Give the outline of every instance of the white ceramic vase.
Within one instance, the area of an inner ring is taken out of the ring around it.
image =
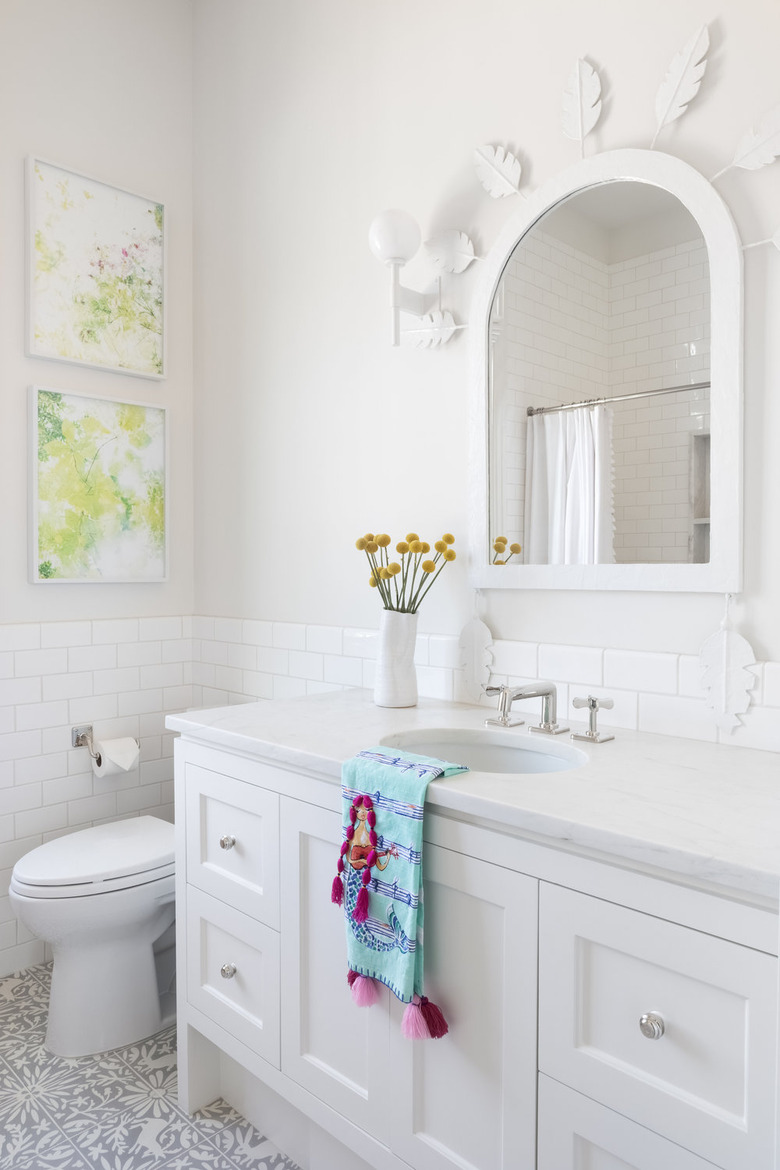
[[[414,658],[416,640],[417,614],[383,609],[380,616],[379,634],[374,693],[375,704],[384,707],[410,707],[416,705],[418,696],[416,672]]]

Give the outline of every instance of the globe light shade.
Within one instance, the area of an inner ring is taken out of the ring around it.
[[[372,222],[369,229],[369,245],[373,254],[385,264],[404,264],[415,255],[421,245],[421,234],[419,226],[411,215],[403,210],[392,209],[380,213]]]

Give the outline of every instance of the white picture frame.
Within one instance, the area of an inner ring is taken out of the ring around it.
[[[30,579],[33,584],[159,583],[168,580],[168,536],[169,520],[167,407],[50,388],[30,386]]]
[[[27,296],[26,353],[31,357],[62,361],[158,380],[165,377],[166,234],[164,204],[41,159],[30,156],[26,161],[27,211]]]

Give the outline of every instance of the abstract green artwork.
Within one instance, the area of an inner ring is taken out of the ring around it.
[[[147,377],[163,377],[163,244],[164,210],[161,204],[38,160],[28,160],[29,213],[29,351],[30,355],[95,365]]]
[[[166,458],[165,409],[33,387],[31,403],[33,448],[32,532],[33,582],[148,582],[166,579]]]

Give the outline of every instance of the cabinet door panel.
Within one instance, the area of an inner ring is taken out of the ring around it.
[[[540,1074],[539,1083],[539,1145],[538,1170],[714,1170],[712,1164],[662,1138],[641,1126]]]
[[[279,929],[279,879],[278,872],[279,798],[277,794],[187,761],[186,767],[187,871],[188,881],[275,929]]]
[[[187,998],[189,1002],[276,1067],[279,1068],[279,936],[277,932],[190,886],[187,892]],[[233,969],[233,974],[226,978],[222,969]]]
[[[391,1042],[398,1123],[390,1139],[393,1150],[419,1170],[533,1170],[535,1146],[537,882],[525,876],[427,844],[425,851],[425,994],[441,1007],[451,1031],[443,1039],[409,1042],[400,1034],[401,1005],[393,1000]]]
[[[771,956],[601,900],[543,883],[540,901],[540,1070],[729,1170],[770,1170],[774,1105],[769,1087],[773,1083],[777,963]],[[663,1034],[655,1040],[642,1035],[640,1017],[653,1012],[663,1020]]]
[[[343,914],[331,901],[330,894],[342,835],[339,814],[284,797],[281,803],[282,907],[282,1070],[302,1086],[384,1142],[388,1125],[386,1105],[381,1099],[388,1058],[388,1022],[387,992],[382,988],[381,1001],[367,1010],[355,1007],[347,982],[346,940]]]

